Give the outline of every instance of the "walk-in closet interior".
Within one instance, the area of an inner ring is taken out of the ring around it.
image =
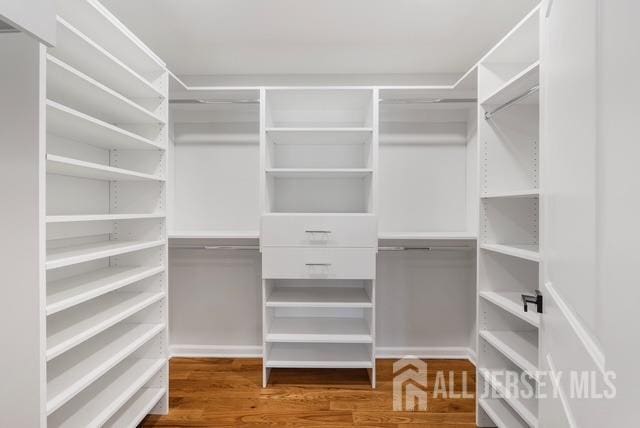
[[[567,274],[588,276],[593,265],[595,232],[572,257],[562,257],[574,232],[565,232],[573,220],[585,227],[594,219],[586,209],[597,192],[572,197],[573,176],[594,181],[596,132],[580,129],[596,115],[595,96],[565,108],[591,77],[567,78],[595,61],[598,44],[579,43],[598,25],[595,11],[565,0],[487,2],[485,14],[466,0],[456,7],[434,0],[435,9],[468,8],[467,22],[480,20],[477,44],[458,26],[447,31],[459,44],[457,73],[393,72],[393,55],[383,73],[295,72],[234,73],[192,72],[199,56],[207,58],[206,46],[223,50],[227,39],[208,45],[181,32],[185,13],[169,16],[178,1],[70,0],[30,0],[31,10],[0,5],[0,105],[2,198],[13,206],[2,226],[3,277],[20,280],[0,305],[0,322],[13,327],[1,338],[9,350],[2,402],[14,404],[0,414],[0,425],[20,427],[137,427],[148,414],[167,415],[172,411],[170,358],[261,359],[261,374],[253,389],[269,391],[278,370],[361,370],[369,380],[358,388],[373,391],[381,385],[376,359],[467,360],[476,367],[470,390],[476,397],[467,423],[484,427],[590,427],[587,409],[562,392],[552,400],[520,392],[545,390],[540,372],[596,367],[598,377],[605,373],[604,342],[598,342],[597,288],[578,289]],[[183,4],[194,16],[225,8],[265,7],[252,2],[189,1]],[[590,152],[572,162],[575,145],[565,148],[558,143],[577,128]],[[244,46],[260,60],[268,64],[271,52]],[[306,67],[292,48],[290,64]],[[574,112],[564,121],[556,114],[561,107]],[[359,26],[385,26],[382,15],[377,22],[360,22]],[[430,20],[428,25],[456,26],[455,22]],[[282,56],[274,55],[274,66],[288,67]],[[387,25],[404,28],[392,13]],[[344,69],[356,62],[344,52]],[[408,8],[412,2],[402,0],[396,8]],[[170,43],[174,57],[162,54]],[[426,40],[422,56],[434,45]],[[578,170],[582,161],[593,169]],[[187,58],[183,67],[173,58]]]

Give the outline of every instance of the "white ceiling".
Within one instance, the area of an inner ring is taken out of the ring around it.
[[[313,73],[350,74],[378,74],[461,73],[471,66],[536,4],[538,0],[134,0],[102,0],[104,4],[165,61],[170,69],[178,75],[279,74]]]

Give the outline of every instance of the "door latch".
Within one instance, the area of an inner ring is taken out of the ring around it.
[[[543,297],[539,290],[535,289],[535,295],[531,295],[523,294],[521,295],[523,303],[524,308],[524,312],[528,312],[528,304],[535,304],[537,308],[537,313],[543,313]]]

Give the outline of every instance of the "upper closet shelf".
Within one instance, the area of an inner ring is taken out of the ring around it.
[[[47,132],[67,139],[107,149],[155,150],[164,150],[164,147],[148,139],[63,105],[51,100],[47,100]]]
[[[540,193],[538,189],[528,189],[522,190],[499,192],[483,193],[480,197],[484,199],[501,198],[537,198]]]
[[[55,57],[75,67],[118,92],[130,98],[164,98],[163,94],[144,78],[109,52],[97,44],[62,18],[58,16],[57,35],[57,43],[53,52]]]
[[[540,262],[540,255],[537,244],[481,244],[481,249],[503,254],[519,258],[536,262]]]
[[[368,176],[373,173],[373,169],[361,168],[271,168],[266,170],[268,176],[279,178],[362,178]]]
[[[154,241],[102,241],[86,244],[50,249],[47,252],[46,268],[51,269],[63,267],[85,262],[118,255],[155,247],[163,246],[167,241],[162,240]]]
[[[82,110],[91,115],[96,116],[113,124],[139,124],[164,125],[165,123],[161,118],[110,88],[97,81],[51,55],[47,55],[48,64],[47,75],[47,96],[57,102]]]
[[[46,222],[50,224],[54,223],[89,222],[94,221],[105,221],[128,220],[150,219],[165,218],[165,213],[153,213],[151,214],[97,214],[75,215],[50,215],[46,217]]]
[[[55,155],[47,154],[47,173],[82,178],[112,181],[166,181],[162,177],[153,175],[104,165]]]
[[[539,84],[539,70],[540,62],[536,61],[505,83],[480,103],[484,106],[495,106],[504,104],[524,94],[532,88]]]
[[[453,240],[476,240],[478,236],[470,232],[380,232],[378,236],[378,240]]]
[[[521,293],[517,292],[503,291],[498,292],[490,291],[484,291],[479,293],[480,297],[481,297],[510,313],[536,327],[539,327],[540,323],[540,315],[532,310],[525,312],[524,311],[521,298]]]
[[[353,145],[364,144],[371,140],[372,132],[372,128],[268,128],[266,131],[268,135],[269,141],[275,144],[324,145]]]

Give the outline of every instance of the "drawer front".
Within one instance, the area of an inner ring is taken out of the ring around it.
[[[372,215],[354,216],[330,216],[326,215],[300,216],[285,216],[262,216],[262,222],[261,241],[263,246],[297,246],[330,247],[359,247],[372,248],[377,247],[377,217]]]
[[[301,248],[265,247],[262,251],[262,279],[311,279],[316,278],[321,279],[325,278],[346,279],[375,279],[376,267],[376,249],[346,248]]]

